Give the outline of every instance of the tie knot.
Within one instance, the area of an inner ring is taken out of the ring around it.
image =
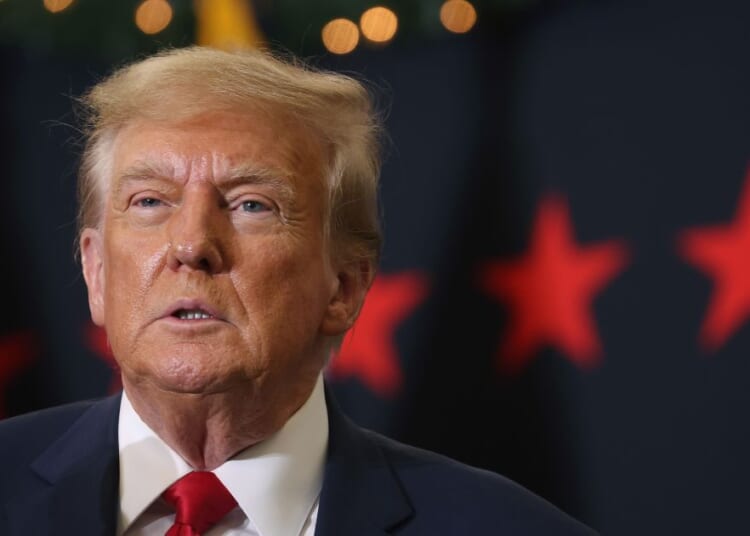
[[[236,501],[214,473],[206,471],[194,471],[184,476],[169,487],[163,494],[163,498],[175,508],[176,513],[175,522],[172,528],[167,532],[167,536],[174,536],[186,534],[202,534],[214,525],[237,505]],[[193,530],[182,530],[189,528]]]

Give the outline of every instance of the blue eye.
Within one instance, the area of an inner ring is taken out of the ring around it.
[[[158,199],[150,197],[146,197],[141,199],[136,202],[137,205],[141,207],[148,208],[155,207],[161,205],[161,201]]]
[[[256,200],[248,200],[242,202],[242,210],[246,212],[254,213],[266,211],[269,209],[264,204]]]

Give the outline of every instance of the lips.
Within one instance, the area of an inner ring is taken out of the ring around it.
[[[169,306],[162,316],[162,318],[173,318],[185,321],[218,320],[224,321],[225,319],[219,310],[215,307],[200,299],[180,299]]]

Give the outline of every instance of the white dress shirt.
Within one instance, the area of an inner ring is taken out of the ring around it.
[[[239,504],[216,526],[207,532],[206,536],[237,536],[242,535],[265,536],[313,536],[315,528],[328,436],[328,420],[322,380],[320,375],[309,399],[289,420],[280,431],[262,442],[246,449],[213,471]],[[166,488],[193,469],[140,419],[123,392],[119,420],[119,466],[120,470],[118,535],[133,536],[163,536],[174,522],[174,512],[160,496]]]

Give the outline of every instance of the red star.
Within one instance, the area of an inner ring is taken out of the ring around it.
[[[88,323],[85,327],[85,339],[87,347],[93,352],[112,369],[113,373],[108,389],[108,393],[113,394],[122,389],[122,382],[117,363],[112,353],[105,330],[102,328],[92,323]]]
[[[730,224],[720,225],[685,231],[678,239],[679,251],[686,260],[714,279],[714,290],[699,335],[700,342],[705,349],[717,351],[747,319],[750,314],[750,166],[745,177],[744,191],[740,199],[734,221]]]
[[[0,392],[4,391],[10,381],[18,375],[24,368],[30,364],[36,353],[36,347],[32,334],[28,332],[24,332],[3,336],[0,340]],[[6,415],[5,407],[3,402],[0,398],[0,419]]]
[[[371,287],[359,317],[352,329],[346,335],[338,353],[330,364],[329,373],[334,378],[357,376],[370,389],[382,397],[392,397],[400,390],[403,380],[399,358],[394,339],[395,328],[424,300],[427,293],[427,284],[423,275],[413,272],[406,272],[398,274],[378,276]]]
[[[598,292],[623,269],[628,254],[625,246],[615,240],[582,248],[576,244],[566,201],[558,197],[549,197],[541,202],[533,226],[529,249],[523,257],[514,260],[489,262],[483,269],[480,276],[482,286],[496,298],[506,302],[511,311],[511,318],[507,333],[500,346],[498,357],[501,367],[511,372],[519,372],[542,346],[549,344],[561,351],[574,363],[583,368],[590,367],[598,362],[602,351],[591,309],[592,302]]]

